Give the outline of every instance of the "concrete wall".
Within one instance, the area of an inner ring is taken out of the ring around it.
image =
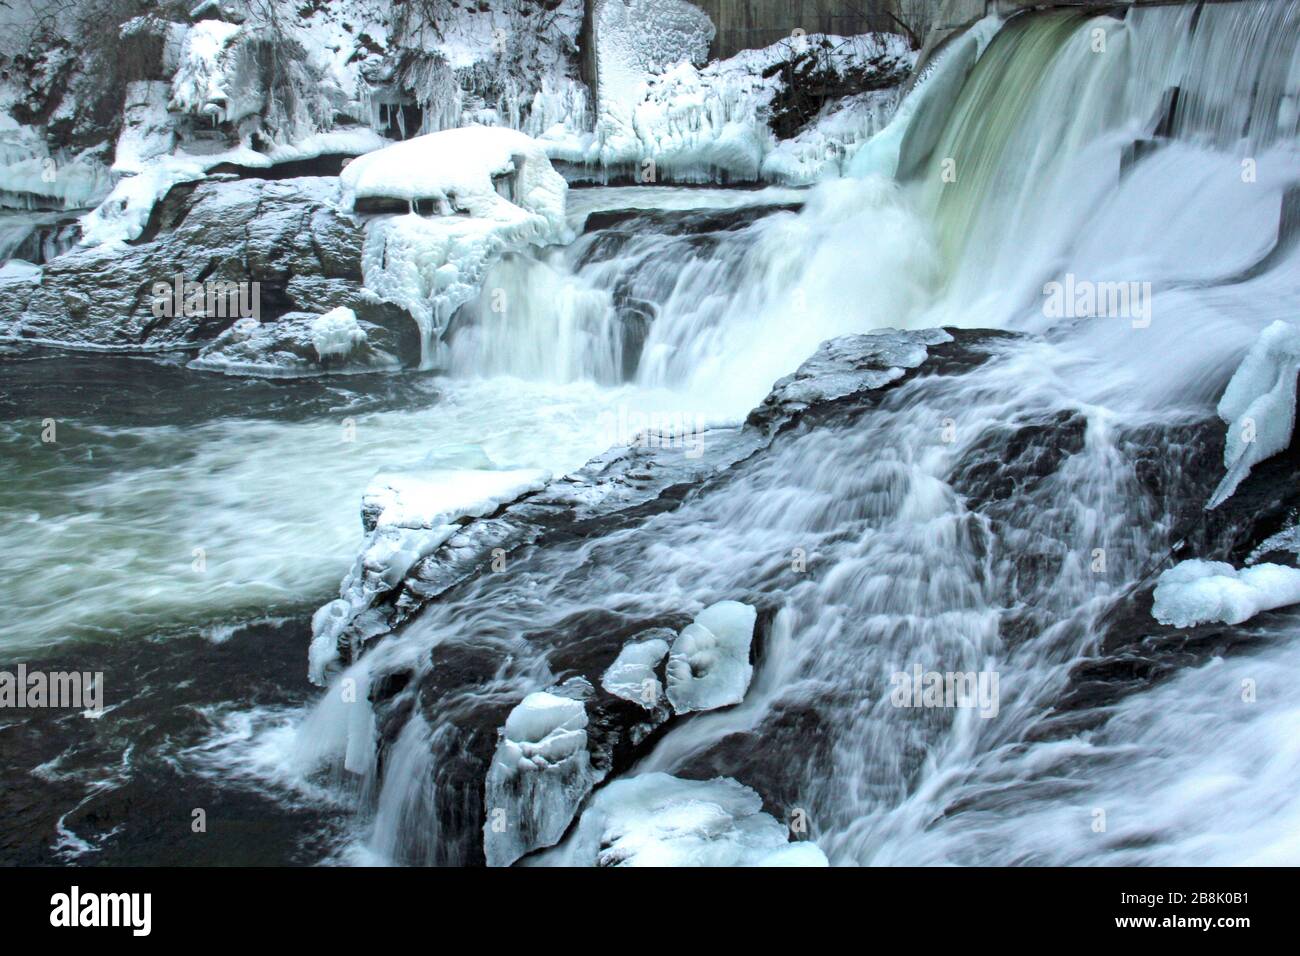
[[[1195,0],[690,0],[708,14],[718,29],[710,55],[714,57],[728,57],[743,49],[762,47],[790,35],[797,27],[809,33],[822,32],[847,35],[878,30],[901,32],[899,20],[917,32],[928,54],[950,36],[993,11],[1006,15],[1026,9],[1069,6],[1108,9],[1133,5],[1157,5]]]
[[[821,32],[849,35],[878,30],[897,32],[897,25],[888,14],[896,14],[908,0],[690,0],[708,14],[718,30],[710,53],[711,57],[728,57],[743,49],[758,48],[789,36],[796,28],[811,33]],[[924,6],[937,6],[937,0],[910,0]]]

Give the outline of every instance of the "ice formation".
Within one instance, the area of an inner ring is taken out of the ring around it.
[[[721,601],[702,610],[690,625],[684,628],[673,644],[667,666],[667,696],[677,714],[728,706],[742,701],[753,674],[749,656],[757,614],[753,607],[736,601]]]
[[[1227,471],[1207,506],[1213,509],[1230,497],[1256,464],[1284,450],[1290,445],[1296,420],[1297,376],[1300,372],[1300,335],[1294,326],[1279,320],[1266,327],[1244,358],[1229,383],[1218,405],[1218,414],[1229,426],[1224,449],[1224,463]]]
[[[261,108],[262,98],[253,94],[247,83],[241,83],[235,74],[239,67],[237,38],[245,30],[241,25],[220,20],[209,19],[196,22],[186,33],[180,60],[172,81],[170,107],[179,112],[192,112],[215,122],[235,122],[255,113]]]
[[[1239,570],[1226,563],[1195,559],[1182,562],[1162,573],[1156,584],[1152,614],[1161,623],[1183,628],[1213,622],[1233,625],[1243,623],[1261,612],[1300,603],[1300,569],[1274,564],[1260,564]]]
[[[422,365],[432,365],[435,340],[457,308],[475,295],[487,267],[505,252],[527,246],[567,242],[573,237],[565,218],[566,182],[553,169],[544,151],[530,136],[507,128],[474,126],[423,135],[352,160],[341,175],[344,203],[356,209],[375,208],[375,200],[397,201],[412,210],[407,215],[383,215],[368,223],[362,265],[367,288],[377,297],[405,308],[415,319],[422,332]]]
[[[346,307],[338,307],[314,319],[310,328],[310,333],[313,346],[319,359],[335,358],[347,356],[358,346],[366,341],[366,333],[359,325],[354,311]]]
[[[26,208],[84,208],[96,202],[109,192],[112,185],[111,173],[90,150],[70,156],[51,155],[43,139],[35,128],[17,123],[0,108],[0,207]]]
[[[760,795],[733,779],[689,780],[655,772],[611,782],[594,796],[569,840],[537,862],[569,866],[710,867],[751,866],[828,866],[824,853],[812,842],[790,843],[788,828],[763,810]]]
[[[511,711],[502,730],[502,736],[486,778],[485,801],[484,847],[488,866],[507,866],[535,848],[554,845],[563,836],[578,807],[599,777],[592,768],[587,746],[588,717],[583,701],[543,691],[529,694]]]
[[[622,171],[648,182],[662,177],[681,181],[766,180],[803,185],[842,171],[864,141],[886,124],[898,99],[895,89],[882,89],[831,103],[791,140],[780,141],[767,123],[780,95],[789,89],[787,70],[798,65],[843,82],[855,75],[874,86],[892,87],[906,75],[915,57],[900,36],[876,34],[845,38],[818,34],[792,37],[759,50],[745,50],[731,58],[702,65],[701,38],[685,30],[677,32],[678,47],[670,53],[665,40],[657,46],[658,56],[625,54],[631,42],[614,29],[597,35],[598,88],[594,131],[583,134],[549,131],[541,135],[552,158]],[[604,5],[607,11],[623,5],[615,2]]]
[[[503,504],[544,487],[550,476],[545,470],[527,469],[499,471],[434,469],[380,474],[370,483],[363,497],[362,516],[368,534],[354,566],[342,582],[339,598],[324,605],[312,618],[313,639],[309,653],[309,677],[314,683],[323,684],[339,657],[337,644],[347,628],[368,610],[375,598],[397,586],[414,563],[451,537],[460,527],[460,519],[490,514]]]
[[[890,178],[910,172],[898,169],[903,142],[910,137],[914,153],[926,156],[940,134],[950,106],[955,101],[972,69],[1002,25],[1002,20],[995,15],[989,15],[952,40],[933,63],[929,64],[897,108],[885,127],[853,155],[848,164],[848,173],[859,178],[874,175]],[[927,118],[913,129],[913,117],[918,114]]]
[[[168,112],[169,86],[163,81],[137,81],[127,84],[123,116],[123,127],[117,141],[112,168],[114,172],[132,174],[140,173],[148,163],[170,153],[175,146],[176,131]]]
[[[601,682],[603,688],[610,694],[635,703],[648,710],[653,710],[663,697],[663,686],[655,671],[669,651],[670,643],[662,637],[637,637],[641,639],[627,641],[614,661],[604,672]],[[670,640],[674,637],[671,631],[661,629]]]

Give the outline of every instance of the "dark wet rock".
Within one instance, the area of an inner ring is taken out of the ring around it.
[[[1059,469],[1066,458],[1083,450],[1087,420],[1077,412],[1061,411],[1038,419],[1015,421],[985,432],[975,446],[968,450],[952,472],[950,482],[956,491],[966,497],[968,507],[977,510],[985,505],[1023,495]]]
[[[673,210],[622,209],[597,211],[588,214],[583,227],[583,233],[612,230],[629,236],[640,232],[651,231],[671,235],[697,235],[743,229],[761,219],[778,212],[799,212],[803,203],[787,203],[758,204],[730,209],[704,210],[697,209]]]

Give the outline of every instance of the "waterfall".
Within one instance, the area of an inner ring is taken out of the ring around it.
[[[365,772],[380,798],[368,843],[384,860],[464,863],[481,824],[470,805],[482,782],[456,777],[457,759],[523,695],[560,679],[544,645],[521,635],[561,632],[601,610],[646,619],[729,598],[778,612],[748,700],[733,710],[699,716],[669,731],[632,771],[735,777],[786,808],[801,808],[832,863],[1184,863],[1294,860],[1297,755],[1289,678],[1300,672],[1300,653],[1286,620],[1263,631],[1249,657],[1205,663],[1102,709],[1080,708],[1086,730],[1051,732],[1077,663],[1099,651],[1102,615],[1174,544],[1175,507],[1207,497],[1218,477],[1189,468],[1189,448],[1161,437],[1204,418],[1256,330],[1300,312],[1300,257],[1284,236],[1283,202],[1299,184],[1300,3],[1291,1],[1132,8],[1121,18],[1066,11],[1018,16],[920,86],[886,135],[898,147],[900,182],[872,174],[815,188],[802,208],[710,225],[698,215],[634,217],[600,227],[554,258],[501,263],[497,288],[536,290],[518,333],[495,321],[484,302],[451,341],[456,370],[637,382],[673,390],[715,413],[740,414],[826,337],[884,326],[1008,328],[1036,334],[1007,343],[988,364],[960,375],[919,377],[852,419],[791,433],[673,509],[617,530],[535,548],[509,575],[484,575],[432,605],[368,657],[373,674],[415,668],[415,683],[428,679],[431,646],[496,647],[502,656],[479,704],[423,697],[387,755]],[[891,676],[914,669],[998,673],[998,719],[971,710],[898,708],[891,700]],[[1131,314],[1051,315],[1045,287],[1124,282],[1138,289]],[[1275,691],[1244,711],[1232,695],[1247,672]],[[1263,752],[1280,768],[1253,779]],[[806,573],[788,561],[794,548],[810,556]],[[1142,477],[1152,471],[1167,494],[1153,494]],[[1109,813],[1110,829],[1095,829],[1096,811]]]

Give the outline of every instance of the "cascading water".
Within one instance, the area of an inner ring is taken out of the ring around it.
[[[1260,626],[1256,650],[1196,666],[1093,711],[1079,732],[1052,732],[1076,665],[1099,651],[1105,613],[1173,547],[1179,509],[1200,506],[1219,477],[1188,470],[1184,446],[1160,437],[1204,418],[1255,331],[1300,307],[1300,256],[1284,236],[1283,199],[1299,185],[1300,2],[1132,8],[1123,19],[1058,13],[1017,17],[996,33],[953,97],[928,94],[888,136],[898,142],[901,185],[875,178],[819,186],[799,213],[785,211],[721,229],[616,224],[543,261],[518,259],[497,266],[496,287],[528,299],[522,334],[495,320],[486,297],[452,340],[453,368],[547,378],[634,376],[722,418],[741,414],[826,337],[877,327],[959,325],[1046,334],[1003,341],[986,364],[960,374],[916,377],[866,412],[788,434],[661,515],[529,551],[508,575],[483,575],[448,593],[339,677],[298,739],[318,760],[323,725],[371,794],[366,860],[463,863],[482,836],[482,785],[463,755],[490,745],[504,709],[565,676],[547,645],[522,635],[578,631],[602,613],[647,620],[725,599],[747,601],[775,614],[750,694],[742,705],[677,725],[630,771],[737,777],[783,809],[801,808],[833,864],[1276,862],[1295,859],[1295,709],[1286,690],[1300,663],[1287,615]],[[374,761],[370,725],[349,714],[338,688],[403,673],[436,688],[429,651],[453,645],[503,662],[483,680],[482,700],[407,691],[405,723]],[[913,669],[999,674],[996,720],[971,709],[902,709],[891,702],[891,675]],[[1052,315],[1044,286],[1069,282],[1136,284],[1125,315]],[[1233,695],[1246,673],[1273,691],[1246,708]],[[810,557],[805,571],[790,563],[795,548]],[[1271,770],[1254,780],[1259,754]]]

